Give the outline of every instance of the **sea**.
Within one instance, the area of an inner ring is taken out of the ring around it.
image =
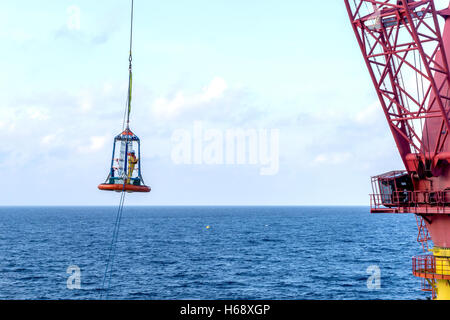
[[[421,280],[413,277],[411,268],[413,256],[423,254],[423,249],[417,242],[417,225],[413,215],[370,215],[368,207],[139,207],[125,206],[119,229],[109,285],[103,285],[118,209],[117,207],[0,207],[0,299],[51,300],[67,299],[84,300],[110,299],[131,300],[428,300],[431,294],[421,291]]]

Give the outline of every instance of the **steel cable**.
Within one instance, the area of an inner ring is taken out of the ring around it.
[[[116,254],[117,242],[119,234],[120,226],[122,218],[125,199],[125,186],[127,182],[126,172],[124,170],[122,175],[123,179],[123,188],[122,190],[113,230],[113,236],[109,248],[109,252],[105,269],[102,282],[102,287],[100,297],[100,299],[104,299],[102,298],[108,299],[108,295],[111,284],[113,269],[114,259]],[[130,111],[131,97],[131,79],[132,57],[132,42],[133,26],[134,4],[134,0],[131,0],[131,18],[130,41],[129,71],[129,84],[127,96],[127,101],[124,115],[123,120],[122,130],[126,129],[125,128],[125,120],[127,123],[127,130],[128,128]],[[125,141],[127,147],[131,139],[128,134]],[[125,163],[127,160],[127,154],[125,154]],[[107,287],[105,288],[106,283]]]

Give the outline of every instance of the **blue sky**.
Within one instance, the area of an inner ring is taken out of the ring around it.
[[[365,205],[369,203],[370,176],[402,167],[351,28],[343,2],[337,1],[308,2],[304,1],[166,1],[162,2],[135,0],[134,65],[134,90],[132,127],[143,143],[142,167],[145,180],[153,189],[149,195],[134,194],[127,196],[127,203],[138,205]],[[107,176],[113,138],[121,129],[127,86],[129,19],[129,1],[47,1],[42,2],[30,1],[0,3],[0,68],[0,131],[3,141],[0,145],[0,162],[3,179],[0,195],[1,205],[114,205],[118,200],[118,194],[98,191],[97,187]],[[280,170],[276,176],[260,176],[258,168],[248,165],[177,165],[171,160],[172,134],[177,129],[191,129],[196,120],[211,128],[278,129],[280,133]],[[80,29],[70,27],[72,5],[80,9]],[[438,7],[445,7],[445,1],[438,1]]]

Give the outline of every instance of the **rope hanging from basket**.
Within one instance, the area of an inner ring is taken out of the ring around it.
[[[124,205],[125,199],[125,187],[126,183],[125,174],[124,172],[123,186],[119,203],[119,205],[113,229],[113,236],[109,248],[109,252],[105,269],[102,282],[102,287],[100,295],[100,299],[104,298],[108,299],[108,295],[111,285],[111,280],[113,272],[113,265],[115,256],[121,221],[122,219]],[[124,123],[126,118],[126,128],[129,129],[129,121],[131,110],[132,84],[132,44],[133,26],[134,4],[134,0],[131,0],[131,19],[130,42],[129,69],[129,83],[127,101],[127,106],[124,117]],[[126,140],[126,145],[127,147],[131,136],[127,135]]]

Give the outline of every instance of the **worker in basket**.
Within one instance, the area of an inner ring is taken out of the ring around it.
[[[132,177],[135,167],[135,166],[138,162],[138,160],[135,154],[135,152],[136,151],[132,150],[129,155],[128,160],[128,175],[127,184],[130,184],[130,178]]]

